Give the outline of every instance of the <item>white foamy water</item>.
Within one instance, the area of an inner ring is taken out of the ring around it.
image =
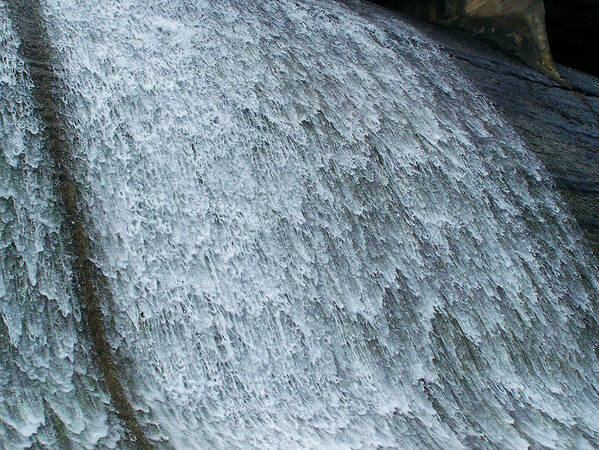
[[[596,357],[599,283],[595,264],[548,176],[517,135],[433,43],[400,20],[373,10],[331,1],[44,0],[42,4],[64,89],[62,103],[76,179],[81,184],[95,261],[108,279],[113,299],[103,305],[108,336],[124,384],[147,437],[159,448],[417,448],[525,448],[531,446],[590,448],[599,444],[599,365]],[[34,114],[30,83],[3,3],[1,8],[0,109],[0,245],[0,349],[0,442],[13,449],[32,445],[123,448],[129,444],[103,386],[72,290],[70,260],[62,240],[60,210],[39,120]]]
[[[123,429],[111,407],[107,407],[111,397],[101,388],[100,372],[94,365],[89,342],[84,338],[80,306],[74,295],[71,277],[71,259],[66,253],[61,231],[62,222],[51,159],[44,145],[43,128],[35,114],[32,85],[23,62],[17,55],[19,43],[10,23],[6,6],[0,1],[0,448],[64,448],[68,440],[74,447],[100,445],[117,447]]]

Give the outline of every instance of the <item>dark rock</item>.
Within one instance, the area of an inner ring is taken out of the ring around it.
[[[556,62],[599,77],[599,0],[544,0],[546,11],[546,24],[550,48]]]
[[[470,32],[475,36],[492,42],[504,51],[516,56],[528,64],[553,76],[557,76],[550,52],[545,25],[545,12],[543,0],[379,0],[374,2],[426,21],[448,27]]]

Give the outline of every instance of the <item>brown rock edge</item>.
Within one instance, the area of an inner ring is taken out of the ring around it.
[[[555,78],[560,79],[554,65],[549,46],[545,24],[545,10],[543,0],[399,0],[385,3],[400,11],[431,23],[470,32],[477,37],[494,43],[503,50],[517,57],[531,66]]]

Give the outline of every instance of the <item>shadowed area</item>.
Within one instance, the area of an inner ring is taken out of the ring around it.
[[[563,65],[568,66],[599,77],[599,0],[544,0],[546,11],[546,22],[550,47],[555,61]]]

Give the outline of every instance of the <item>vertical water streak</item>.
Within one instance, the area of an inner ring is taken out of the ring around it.
[[[64,215],[63,225],[70,244],[69,249],[73,256],[73,273],[76,292],[86,318],[85,322],[90,340],[93,344],[95,354],[113,405],[131,433],[135,443],[141,448],[153,448],[141,430],[118,377],[118,371],[112,357],[110,346],[105,337],[104,320],[101,305],[103,301],[110,301],[110,293],[102,274],[95,266],[91,259],[90,244],[82,217],[81,198],[78,186],[71,173],[73,164],[64,134],[68,125],[60,113],[59,103],[64,102],[65,89],[61,85],[60,79],[55,75],[55,61],[50,40],[46,33],[40,2],[27,0],[6,0],[11,13],[12,22],[21,44],[19,49],[28,67],[32,83],[33,96],[42,121],[46,147],[53,161],[53,168]]]

